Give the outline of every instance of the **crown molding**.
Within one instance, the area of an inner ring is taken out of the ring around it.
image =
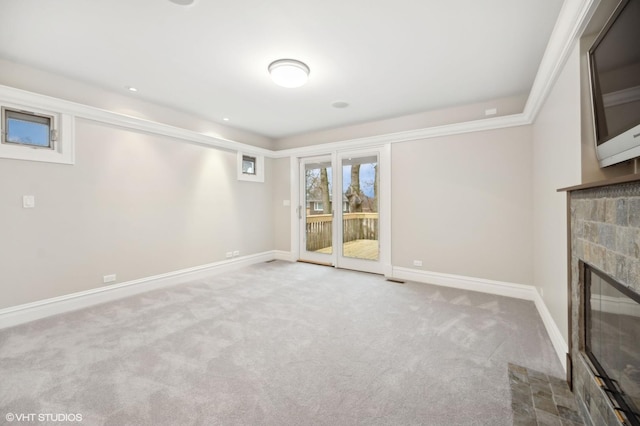
[[[264,156],[270,158],[280,158],[321,154],[338,149],[373,147],[391,143],[399,143],[445,136],[498,129],[532,124],[556,81],[576,41],[580,36],[601,0],[565,0],[541,62],[523,112],[511,115],[445,125],[324,143],[309,146],[279,150],[271,150],[186,129],[102,109],[6,86],[0,85],[0,99],[17,104],[34,105],[85,119],[152,134],[166,136],[209,147],[230,151],[240,151]]]
[[[565,0],[539,67],[526,104],[523,113],[527,118],[529,122],[533,123],[542,107],[561,72],[571,52],[575,42],[579,39],[601,0]]]
[[[11,87],[0,85],[0,100],[27,107],[35,106],[80,118],[152,134],[171,137],[201,145],[229,151],[240,151],[262,155],[271,156],[273,151],[255,146],[197,132],[190,130],[103,109]]]
[[[532,124],[522,113],[511,115],[438,126],[366,137],[352,139],[275,151],[273,153],[274,158],[279,158],[304,155],[305,156],[321,154],[338,149],[353,149],[379,146],[390,143],[399,143],[431,138],[498,129],[509,127],[513,127]]]

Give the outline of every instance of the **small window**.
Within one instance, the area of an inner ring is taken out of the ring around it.
[[[249,153],[237,152],[237,174],[238,180],[254,182],[264,182],[264,156],[253,153]]]
[[[22,93],[13,95],[18,99],[22,98],[26,103],[17,104],[6,102],[1,97],[4,91],[0,90],[0,158],[66,164],[74,164],[75,160],[75,117],[69,113],[41,108],[34,105],[40,100],[40,95]],[[50,101],[44,96],[41,100],[45,103]]]
[[[33,148],[39,148],[54,149],[54,144],[57,132],[53,127],[54,123],[53,117],[44,115],[36,114],[31,112],[2,108],[3,131],[2,132],[2,142],[8,144],[12,144],[25,146]]]
[[[256,157],[249,156],[247,155],[243,155],[242,160],[242,173],[245,174],[252,175],[256,175]]]
[[[323,211],[323,203],[321,202],[314,202],[313,205],[314,211]]]

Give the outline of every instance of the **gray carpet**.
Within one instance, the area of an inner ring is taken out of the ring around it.
[[[81,413],[84,425],[474,425],[509,425],[513,422],[508,370],[509,361],[554,376],[562,376],[562,370],[533,302],[415,283],[397,284],[386,281],[380,276],[299,263],[276,262],[257,265],[241,270],[0,331],[0,423],[7,413]]]

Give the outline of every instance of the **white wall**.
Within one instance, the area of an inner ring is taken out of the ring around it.
[[[117,274],[117,283],[224,260],[226,251],[238,250],[244,255],[272,250],[274,246],[273,209],[264,207],[273,205],[272,160],[265,160],[265,183],[241,182],[236,179],[236,153],[217,150],[162,137],[145,134],[79,119],[76,123],[76,165],[67,165],[0,159],[0,223],[3,229],[0,244],[0,308],[12,306],[103,286],[102,275]],[[22,209],[22,195],[35,195],[36,208]]]
[[[273,214],[274,250],[291,251],[291,205],[283,205],[286,200],[291,204],[291,181],[290,158],[272,159],[272,165],[273,207]]]
[[[419,269],[427,271],[522,284],[531,284],[533,280],[532,263],[532,199],[531,126],[523,126],[496,130],[471,133],[392,145],[392,264],[396,266]],[[413,260],[422,260],[422,268],[413,266]]]
[[[538,116],[533,126],[533,146],[534,268],[534,284],[543,294],[542,298],[566,342],[568,342],[567,245],[567,216],[566,193],[558,193],[556,189],[581,184],[581,178],[580,55],[579,46],[576,45]]]

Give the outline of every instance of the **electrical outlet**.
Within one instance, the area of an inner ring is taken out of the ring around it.
[[[414,266],[422,267],[423,266],[423,262],[420,260],[414,260],[413,263]]]
[[[116,281],[116,274],[109,274],[111,275],[106,275],[103,277],[103,281],[104,283],[108,283]]]
[[[24,195],[23,198],[23,208],[34,208],[35,206],[35,196],[31,195]]]
[[[230,258],[233,257],[233,252],[226,252],[226,258]]]
[[[236,257],[240,255],[240,252],[237,250],[233,252],[233,256]]]

